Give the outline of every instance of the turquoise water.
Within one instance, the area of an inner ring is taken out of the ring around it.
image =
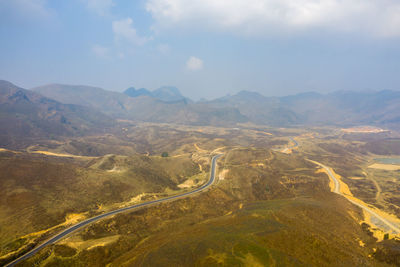
[[[400,164],[400,158],[375,158],[374,160],[380,163],[387,164]]]

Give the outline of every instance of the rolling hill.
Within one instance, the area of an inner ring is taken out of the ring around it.
[[[238,109],[240,113],[248,119],[248,120],[257,124],[266,124],[275,126],[290,125],[298,123],[298,117],[295,112],[292,111],[288,108],[282,106],[279,98],[273,97],[266,97],[256,92],[242,91],[232,96],[228,96],[216,99],[217,100],[209,101],[207,104],[214,107],[229,107]]]
[[[34,88],[31,90],[38,93],[55,100],[67,104],[72,104],[84,106],[100,110],[108,115],[121,116],[126,112],[125,107],[127,99],[126,95],[121,93],[108,91],[101,88],[79,85],[72,85],[51,84]]]
[[[400,92],[385,90],[376,92],[362,92],[340,91],[324,95],[315,93],[307,93],[280,98],[282,106],[289,108],[298,115],[301,121],[306,124],[317,125],[342,125],[367,124],[390,127],[398,127],[398,122],[400,122]]]
[[[77,136],[94,132],[111,126],[115,123],[111,118],[98,111],[83,106],[68,104],[63,104],[54,100],[45,97],[32,91],[20,88],[6,81],[0,81],[0,147],[18,147],[30,142],[29,140],[52,138],[56,138],[62,136]]]

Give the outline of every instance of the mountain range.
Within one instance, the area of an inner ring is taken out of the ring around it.
[[[75,135],[84,134],[115,124],[117,119],[126,119],[139,122],[155,122],[197,125],[235,126],[239,123],[251,123],[274,126],[303,126],[332,125],[337,126],[372,125],[398,129],[400,120],[400,92],[395,91],[363,92],[344,91],[327,94],[321,94],[312,92],[282,97],[267,97],[255,92],[244,91],[231,95],[208,101],[201,101],[195,102],[185,97],[174,87],[165,87],[152,91],[141,89],[128,88],[124,93],[109,91],[97,87],[53,84],[38,87],[28,90],[20,88],[6,81],[0,81],[0,114],[1,144],[12,142],[10,138],[21,136]]]
[[[238,122],[244,122],[249,120],[235,108],[231,107],[221,107],[209,105],[206,103],[196,103],[183,96],[177,88],[173,87],[163,87],[151,92],[143,88],[138,90],[134,89],[133,87],[129,88],[123,93],[107,91],[103,89],[89,86],[77,86],[54,84],[33,88],[33,91],[63,103],[79,105],[89,107],[100,111],[116,119],[127,119],[137,121],[162,122],[171,123],[179,123],[197,125],[232,125]]]
[[[152,91],[150,91],[144,88],[137,89],[137,90],[133,87],[131,87],[124,91],[124,95],[125,94],[131,97],[148,96],[150,96],[165,102],[172,102],[176,101],[185,100],[189,101],[191,100],[187,98],[182,95],[178,88],[171,86],[164,86]]]

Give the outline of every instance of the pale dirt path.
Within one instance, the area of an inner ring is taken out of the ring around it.
[[[208,152],[206,150],[202,149],[195,143],[194,142],[194,146],[198,152],[204,153]]]
[[[83,158],[90,159],[97,158],[99,157],[85,156],[76,155],[65,153],[59,153],[48,151],[37,150],[33,150],[34,146],[30,146],[25,150],[29,153],[34,154],[41,154],[49,156],[61,157],[78,158]]]
[[[380,186],[376,180],[372,177],[367,178],[372,181],[377,189],[377,190],[375,198],[377,202],[380,202],[380,196],[382,192],[382,190]]]
[[[16,151],[15,151],[3,148],[0,148],[0,152],[10,152],[15,154],[19,154],[22,152]]]
[[[298,147],[298,142],[291,137],[289,138],[290,140],[287,146],[287,147],[279,151],[282,152],[280,153],[291,154],[293,150],[294,149]]]

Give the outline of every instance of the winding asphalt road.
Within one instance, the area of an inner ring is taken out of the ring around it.
[[[7,267],[13,266],[18,263],[29,258],[43,248],[58,241],[68,235],[78,230],[104,218],[108,217],[124,212],[134,210],[156,204],[181,198],[192,195],[196,193],[200,192],[208,188],[213,184],[215,180],[216,162],[218,158],[222,156],[222,154],[218,154],[212,158],[211,163],[211,167],[210,178],[208,182],[200,187],[192,191],[177,195],[138,204],[126,207],[112,211],[93,217],[81,222],[74,225],[64,230],[31,250],[13,261],[4,266]]]
[[[290,149],[292,149],[298,147],[299,144],[298,143],[295,139],[294,141],[294,138],[290,137],[290,139],[294,144],[294,146],[291,146]]]
[[[298,147],[298,145],[299,145],[297,141],[295,141],[292,137],[288,138],[295,144],[293,146],[289,146],[280,151],[280,152],[285,153],[286,153],[292,149]]]
[[[329,176],[334,182],[334,188],[333,192],[341,195],[345,197],[349,201],[367,212],[378,220],[380,221],[396,233],[400,233],[400,228],[387,220],[366,206],[353,200],[353,199],[347,197],[342,193],[340,191],[340,184],[332,172],[331,169],[324,165],[320,163],[314,161],[310,161],[318,165],[321,167],[327,172]]]

